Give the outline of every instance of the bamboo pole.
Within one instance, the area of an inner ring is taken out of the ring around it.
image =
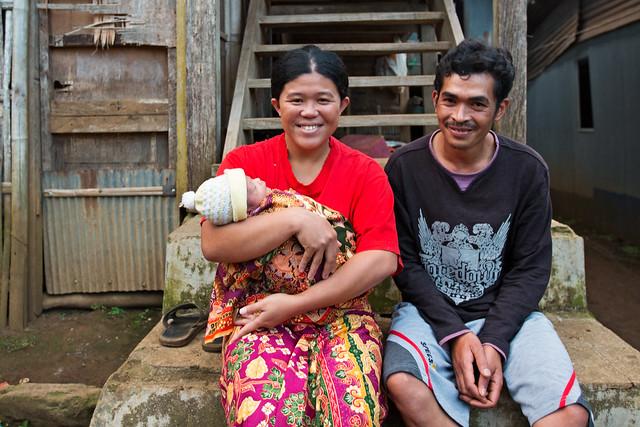
[[[179,201],[183,193],[187,191],[188,187],[188,157],[186,113],[187,113],[186,98],[187,85],[186,54],[186,0],[176,0],[176,87],[176,135],[177,139],[176,170],[176,197]]]
[[[1,266],[1,260],[3,251],[4,241],[3,213],[4,211],[3,207],[4,205],[3,201],[4,185],[3,181],[4,179],[4,140],[0,139],[0,209],[0,268]],[[4,36],[3,17],[4,13],[0,8],[0,64],[4,63],[3,57],[4,51]],[[0,83],[2,80],[2,76],[5,74],[0,74]],[[3,118],[6,113],[3,108]],[[0,72],[4,72],[3,68],[1,68]],[[2,325],[0,321],[0,328]]]
[[[13,28],[13,16],[11,11],[5,11],[5,18],[4,49],[3,62],[2,94],[3,104],[3,115],[2,130],[3,152],[3,173],[2,180],[6,182],[10,181],[11,177],[11,131],[10,129],[11,123],[10,119],[11,109],[10,83],[11,71]],[[0,327],[5,328],[8,324],[9,271],[10,267],[10,194],[4,192],[0,196],[3,200],[3,220],[0,225],[3,229],[3,248],[0,259]]]
[[[21,331],[26,326],[27,312],[28,268],[28,244],[29,232],[28,228],[29,198],[29,154],[28,150],[29,128],[28,106],[29,102],[29,84],[28,80],[29,70],[29,0],[15,0],[13,12],[14,27],[12,81],[12,105],[11,118],[12,162],[11,229],[11,250],[9,296],[9,328]]]

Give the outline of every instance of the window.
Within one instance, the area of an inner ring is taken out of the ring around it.
[[[583,129],[593,129],[594,125],[593,121],[592,102],[589,63],[588,58],[583,58],[578,61],[579,98],[580,127]]]

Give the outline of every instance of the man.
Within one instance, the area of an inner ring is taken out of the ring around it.
[[[502,118],[509,103],[508,96],[515,73],[510,54],[506,50],[489,47],[478,41],[466,40],[445,55],[438,65],[432,97],[439,127],[434,133],[419,139],[396,151],[387,164],[386,170],[395,195],[395,211],[404,269],[395,279],[403,297],[395,312],[385,352],[383,379],[407,426],[469,425],[469,407],[490,408],[497,404],[504,379],[511,395],[521,406],[530,423],[536,426],[585,426],[591,420],[568,355],[548,319],[536,309],[549,280],[551,261],[549,178],[547,165],[533,149],[496,134],[491,130],[493,123]]]

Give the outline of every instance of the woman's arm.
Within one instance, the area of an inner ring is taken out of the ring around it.
[[[295,315],[345,302],[367,291],[388,276],[394,273],[397,267],[397,254],[383,250],[368,250],[356,254],[330,277],[317,283],[301,293],[293,295],[285,294],[273,294],[256,303],[240,308],[240,316],[235,324],[244,326],[232,337],[235,339],[260,328],[268,328],[281,324]]]
[[[306,251],[299,267],[302,272],[310,262],[309,274],[312,278],[324,259],[323,275],[328,275],[336,270],[336,257],[338,250],[338,244],[336,232],[327,220],[303,208],[286,208],[272,213],[247,218],[247,220],[222,226],[214,226],[209,220],[203,223],[201,229],[201,246],[204,257],[210,261],[225,262],[242,262],[251,260],[263,255],[274,249],[294,235]]]

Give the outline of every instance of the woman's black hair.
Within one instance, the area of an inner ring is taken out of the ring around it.
[[[329,79],[335,84],[341,99],[344,99],[348,94],[348,75],[344,63],[340,57],[333,52],[323,50],[313,45],[307,45],[307,46],[289,51],[282,56],[273,66],[271,81],[271,97],[278,99],[285,85],[301,75],[316,72]]]
[[[515,75],[515,70],[512,61],[512,56],[506,49],[491,47],[478,40],[467,39],[449,51],[439,62],[436,69],[434,88],[439,94],[445,79],[455,73],[461,76],[468,76],[472,74],[488,73],[494,78],[494,96],[498,105],[507,97],[512,87]]]

